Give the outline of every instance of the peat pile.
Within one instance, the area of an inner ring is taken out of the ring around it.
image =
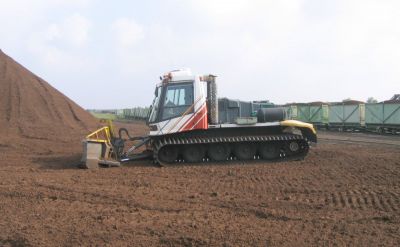
[[[37,152],[44,149],[51,153],[52,147],[58,143],[65,145],[76,143],[78,144],[85,134],[96,128],[98,123],[95,118],[67,97],[40,78],[19,64],[0,50],[0,147],[17,147],[26,151]]]

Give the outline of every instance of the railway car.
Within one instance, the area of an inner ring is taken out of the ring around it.
[[[372,131],[376,131],[380,133],[389,133],[396,134],[400,133],[400,102],[398,103],[392,102],[394,103],[385,103],[365,104],[365,125],[366,129]]]
[[[318,128],[328,128],[329,122],[329,112],[328,105],[324,103],[320,102],[316,102],[308,104],[294,104],[286,106],[287,112],[287,117],[290,119],[311,123]]]

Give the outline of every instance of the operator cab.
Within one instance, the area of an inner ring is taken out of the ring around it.
[[[188,68],[183,70],[175,70],[168,73],[159,79],[163,80],[157,86],[154,93],[155,97],[152,104],[148,122],[150,125],[151,129],[155,129],[155,124],[160,123],[178,118],[188,114],[193,113],[194,109],[195,88],[194,87],[196,79]]]

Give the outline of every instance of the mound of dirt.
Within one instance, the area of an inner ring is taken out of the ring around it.
[[[0,90],[1,94],[0,101],[0,144],[10,147],[17,146],[25,146],[30,152],[40,149],[46,146],[48,150],[52,146],[49,142],[59,142],[64,143],[72,141],[80,141],[85,134],[97,127],[98,122],[94,117],[53,87],[48,83],[19,64],[0,50]],[[42,144],[40,141],[48,141]]]

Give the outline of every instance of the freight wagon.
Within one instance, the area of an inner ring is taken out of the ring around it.
[[[147,119],[149,112],[149,108],[147,107],[136,107],[134,108],[129,108],[118,110],[117,115],[118,113],[118,118],[125,119],[132,119],[143,120]]]
[[[349,102],[332,103],[310,104],[293,104],[285,106],[287,113],[288,119],[293,119],[311,123],[319,128],[334,129],[346,131],[370,131],[382,133],[391,133],[395,134],[400,132],[400,101],[390,101],[379,103],[365,103],[354,101]]]
[[[344,102],[340,103],[335,103],[328,105],[327,110],[328,108],[328,128],[332,129],[345,130],[360,130],[365,128],[365,104],[360,102]]]
[[[398,103],[386,103],[366,104],[365,109],[365,125],[368,130],[374,130],[380,133],[387,133],[387,132],[395,134],[395,133],[400,132],[400,102]]]
[[[288,119],[298,120],[300,121],[312,123],[319,128],[323,127],[327,129],[329,122],[329,112],[328,105],[320,102],[313,103],[307,104],[302,103],[287,105],[285,107],[287,114],[286,114]]]

